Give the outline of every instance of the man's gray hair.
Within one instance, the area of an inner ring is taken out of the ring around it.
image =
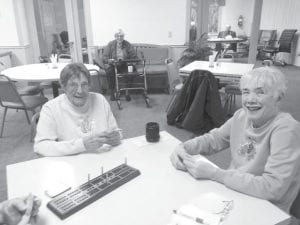
[[[115,33],[115,38],[117,35],[124,36],[125,36],[125,34],[123,30],[122,29],[118,29]]]
[[[280,97],[282,97],[285,95],[287,87],[287,82],[284,74],[279,70],[273,67],[263,66],[265,67],[261,67],[254,69],[248,73],[242,76],[241,81],[240,79],[240,84],[241,90],[246,84],[246,82],[252,81],[256,81],[257,83],[261,83],[269,90],[271,90]]]

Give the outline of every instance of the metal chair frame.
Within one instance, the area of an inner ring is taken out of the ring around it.
[[[274,63],[275,64],[277,63],[276,58],[277,53],[279,52],[283,52],[290,53],[291,51],[292,42],[296,32],[298,31],[295,29],[286,29],[284,30],[283,30],[280,37],[278,41],[278,46],[274,47],[268,47],[268,46],[262,49],[263,52],[271,54],[271,59]],[[284,62],[277,62],[280,63],[283,67],[286,63]]]
[[[177,95],[180,91],[183,86],[183,82],[181,80],[177,69],[175,63],[174,65],[174,61],[170,59],[166,60],[168,76],[169,84],[168,92],[171,94],[170,100],[165,111],[168,112],[169,110],[172,106],[175,101]]]
[[[42,96],[20,96],[14,83],[11,79],[4,75],[0,75],[0,105],[5,108],[4,109],[3,117],[1,126],[1,130],[0,137],[2,137],[4,128],[4,124],[7,112],[7,111],[10,107],[11,109],[24,110],[27,120],[28,124],[30,124],[30,120],[29,118],[28,111],[33,111],[31,112],[35,113],[35,108],[36,108],[43,105],[43,104],[49,100],[46,97]]]
[[[125,72],[121,73],[119,72],[117,67],[119,62],[115,61],[113,63],[115,71],[115,81],[116,85],[115,92],[115,97],[118,107],[120,110],[122,109],[120,97],[121,97],[121,91],[125,91],[127,95],[129,90],[142,90],[143,92],[142,94],[144,98],[147,107],[150,108],[149,97],[148,99],[147,90],[147,78],[145,68],[145,60],[136,59],[132,59],[130,60],[124,60],[123,63],[125,62],[128,65],[136,65],[136,66],[140,65],[142,66],[142,70],[137,69],[136,71],[130,72]],[[134,83],[122,82],[121,80],[125,78],[142,78],[143,82],[139,83]],[[128,87],[130,85],[134,85],[134,87]],[[137,64],[137,63],[141,62],[142,60],[142,64]],[[125,85],[126,87],[122,87],[120,86]]]

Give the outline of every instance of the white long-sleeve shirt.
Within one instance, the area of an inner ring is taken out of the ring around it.
[[[210,154],[224,149],[230,147],[232,159],[230,166],[227,170],[218,169],[213,179],[224,184],[228,187],[243,193],[269,200],[283,210],[289,212],[291,205],[296,197],[300,187],[300,124],[287,113],[279,113],[276,117],[259,128],[253,128],[247,118],[243,108],[235,113],[233,117],[222,126],[213,130],[209,133],[185,142],[184,147],[195,153]]]
[[[77,154],[86,151],[83,142],[83,137],[95,133],[103,132],[109,130],[117,129],[118,126],[110,108],[109,104],[101,94],[95,93],[89,93],[88,102],[89,106],[87,112],[80,112],[74,107],[65,94],[63,94],[52,100],[47,102],[43,107],[41,111],[39,121],[37,127],[37,132],[34,145],[34,151],[44,156],[59,156]]]

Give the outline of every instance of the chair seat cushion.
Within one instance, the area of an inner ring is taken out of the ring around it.
[[[146,74],[162,74],[167,73],[167,68],[165,64],[156,64],[152,65],[147,65],[145,66]]]
[[[44,81],[40,83],[40,86],[44,88],[52,88],[52,82],[50,81]]]
[[[26,107],[27,108],[29,109],[36,108],[36,107],[41,105],[48,101],[48,99],[46,97],[42,96],[22,96],[22,99]]]
[[[28,86],[26,87],[25,87],[18,89],[18,92],[21,96],[26,95],[35,95],[40,94],[43,90],[43,88],[39,86]]]
[[[263,49],[263,52],[272,53],[278,52],[278,48],[272,47],[267,47]]]
[[[25,105],[25,108],[24,105],[22,103],[14,102],[2,102],[5,107],[13,108],[18,109],[32,109],[37,107],[43,104],[49,100],[46,97],[42,96],[34,95],[36,96],[21,96],[22,99]]]

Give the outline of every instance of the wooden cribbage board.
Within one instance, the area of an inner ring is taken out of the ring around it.
[[[140,175],[140,171],[136,169],[125,164],[121,164],[121,165],[111,170],[96,177],[74,189],[69,190],[59,195],[52,200],[46,206],[61,219],[64,219],[78,211],[93,202],[124,184],[136,177]]]

